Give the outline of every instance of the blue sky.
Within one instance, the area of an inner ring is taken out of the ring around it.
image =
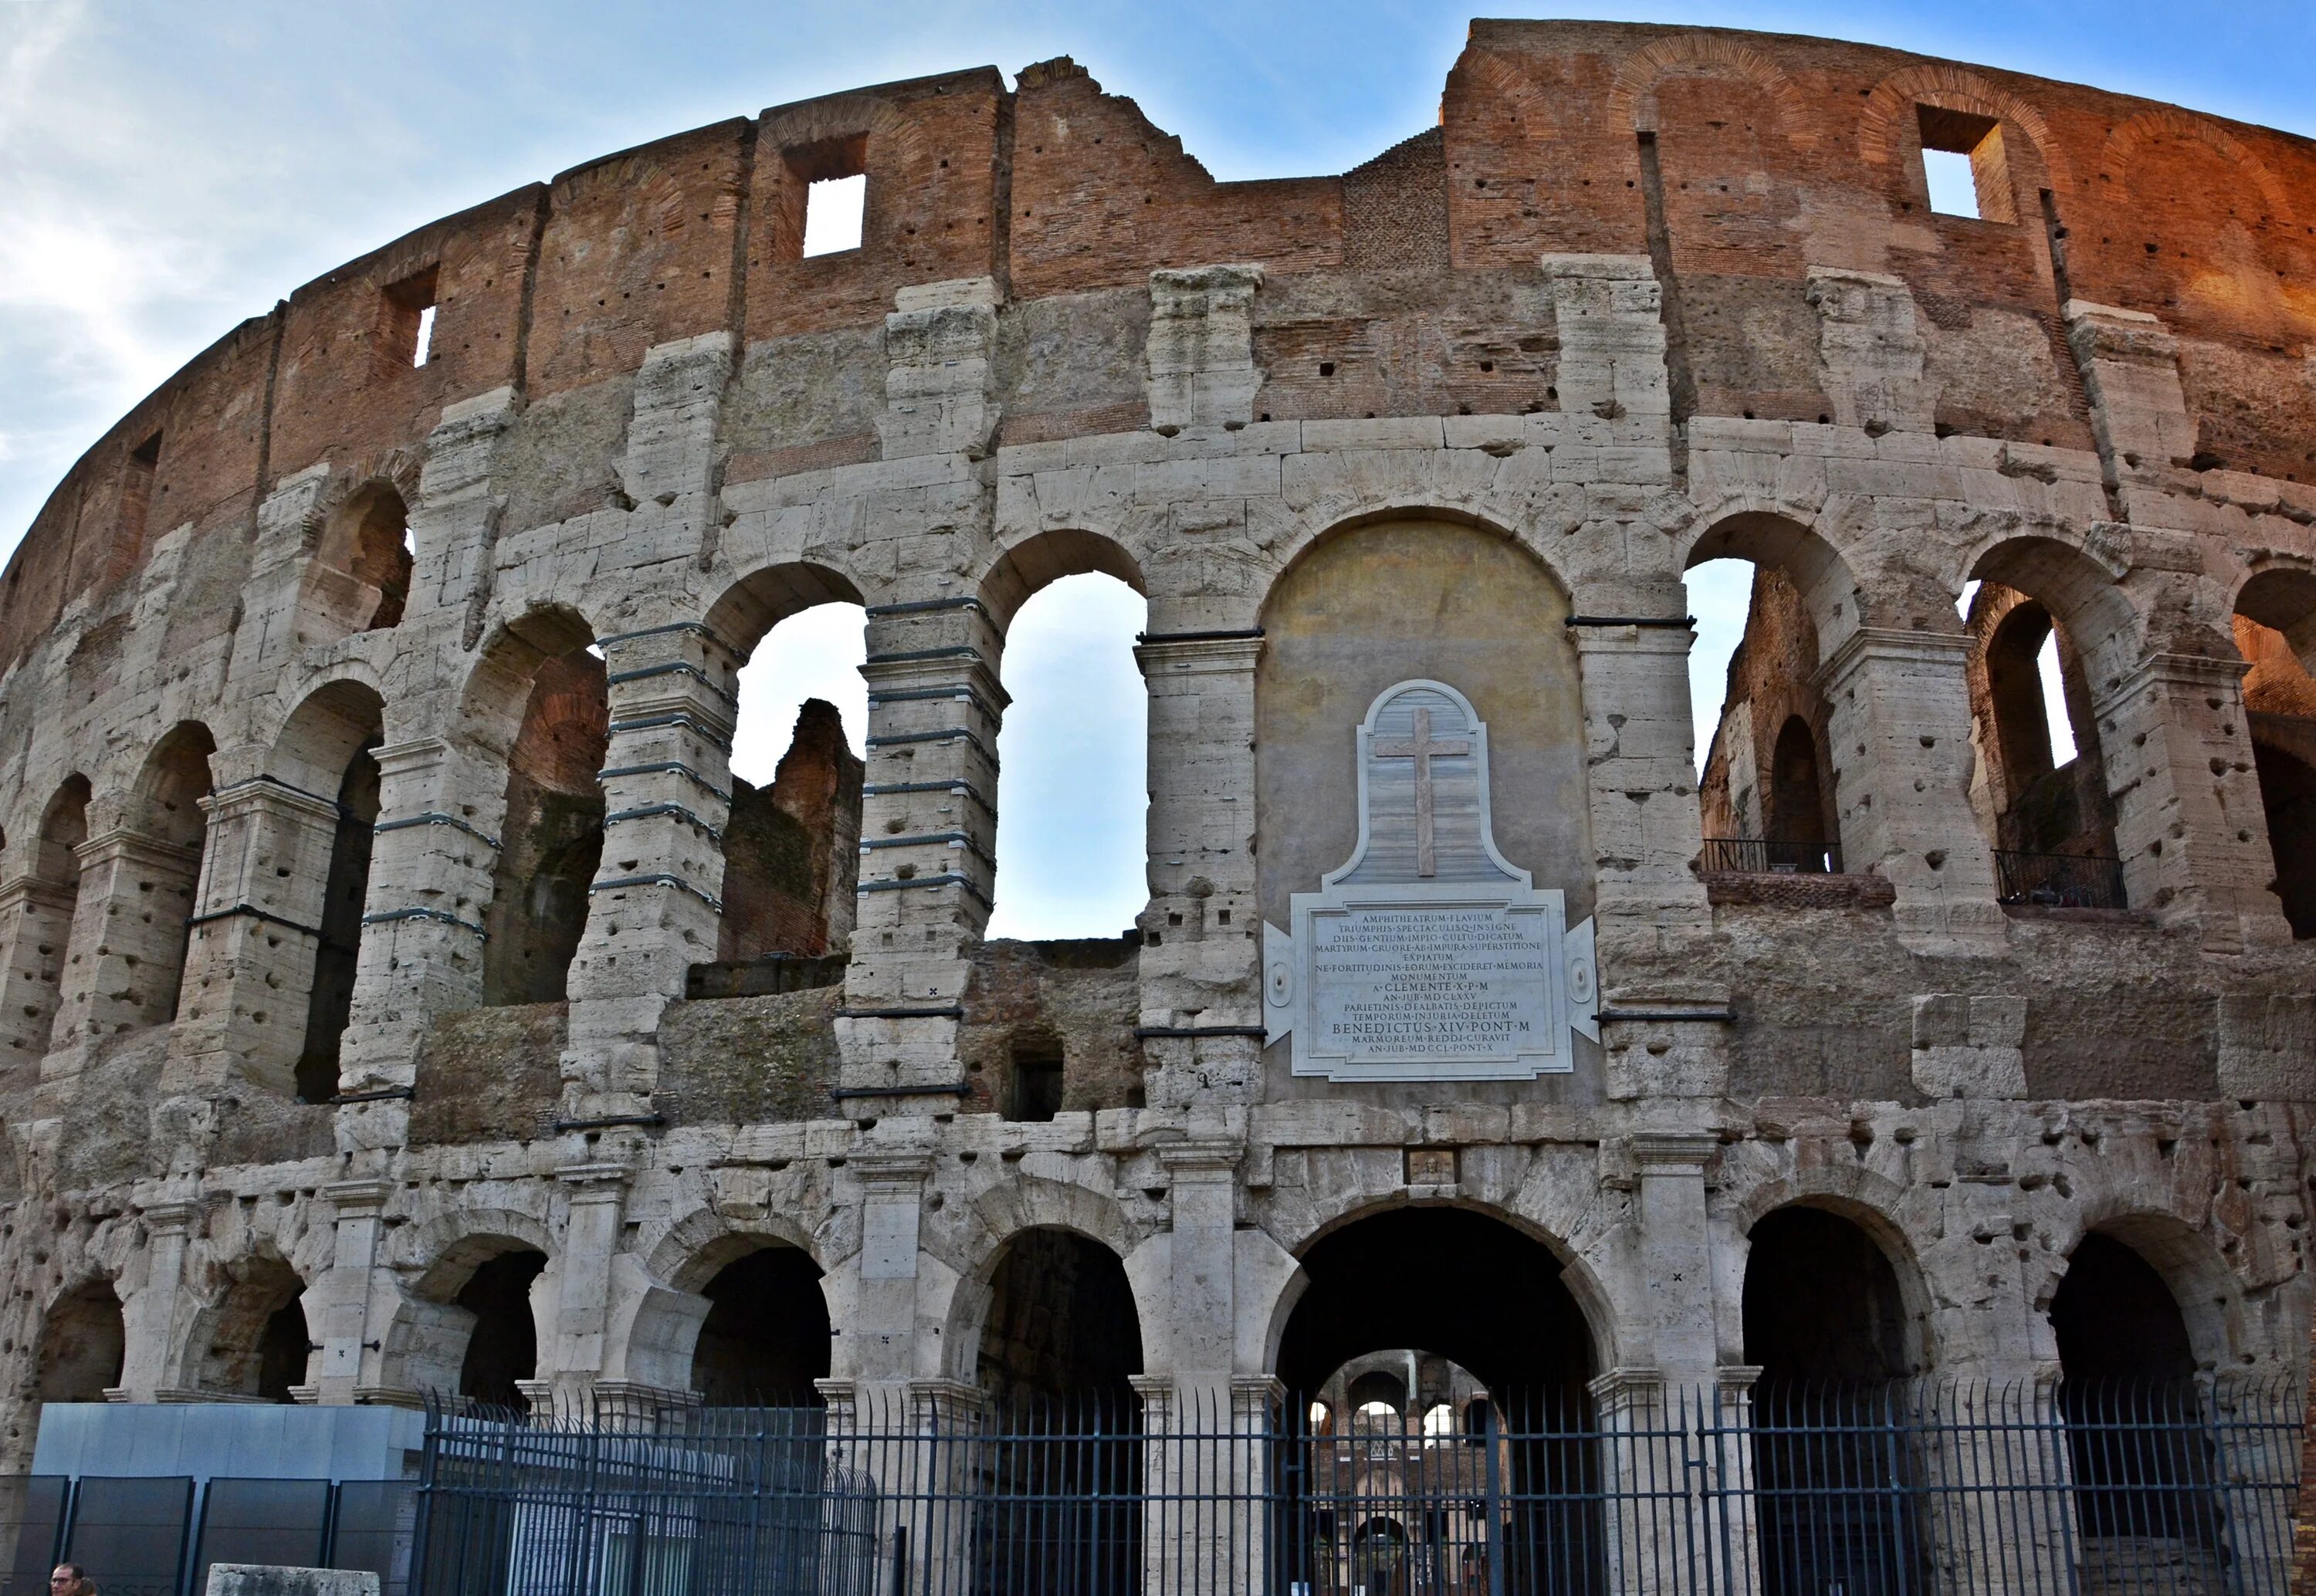
[[[597,155],[689,127],[843,88],[989,63],[1006,71],[1070,54],[1225,179],[1339,172],[1435,121],[1440,88],[1473,14],[1578,16],[1733,26],[1855,39],[2109,87],[2315,137],[2316,6],[2310,4],[1456,4],[1413,0],[1285,3],[926,3],[614,4],[603,0],[298,0],[259,4],[0,0],[0,554],[6,553],[70,462],[131,404],[202,346],[303,282],[423,223]],[[1019,702],[1054,694],[1054,747],[1007,734],[1008,786],[1077,794],[1080,817],[1109,816],[1141,802],[1134,682],[1118,627],[1137,621],[1133,597],[1088,585],[1026,612],[1006,675]],[[1135,847],[1064,810],[1002,837],[1000,925],[1047,934],[1113,934],[1141,902]],[[1742,581],[1696,583],[1701,715],[1710,718],[1743,599]],[[825,639],[797,652],[792,684],[828,662]],[[1013,856],[1034,829],[1043,874]],[[1052,614],[1052,645],[1034,636]]]

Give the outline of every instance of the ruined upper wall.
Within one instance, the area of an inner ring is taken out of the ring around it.
[[[1845,421],[1822,382],[1813,270],[1888,273],[1913,293],[1939,430],[2088,448],[2090,420],[2060,310],[2069,297],[2155,314],[2178,337],[2198,466],[2296,479],[2316,473],[2316,148],[2306,139],[2082,87],[1831,40],[1617,24],[1480,21],[1446,85],[1440,125],[1341,177],[1219,184],[1169,136],[1066,58],[1027,68],[1011,94],[992,68],[842,93],[692,131],[598,161],[418,230],[313,282],[206,350],[133,411],[76,466],[35,520],[0,586],[0,668],[12,663],[80,597],[134,572],[164,533],[188,528],[191,564],[223,592],[271,485],[325,460],[338,474],[396,476],[447,405],[504,386],[548,419],[529,430],[534,492],[507,506],[510,530],[603,503],[601,433],[625,424],[625,386],[651,346],[727,331],[746,352],[726,421],[726,483],[873,457],[881,382],[862,383],[897,288],[986,275],[1008,298],[1003,442],[1141,426],[1142,295],[1124,293],[1107,321],[1065,308],[1173,266],[1259,262],[1268,282],[1254,312],[1260,412],[1301,419],[1553,408],[1549,319],[1535,315],[1538,256],[1554,252],[1648,255],[1664,288],[1677,420],[1691,413]],[[1923,136],[1992,124],[2000,138],[1982,221],[1931,213],[1920,156]],[[802,259],[802,195],[811,180],[858,169],[869,177],[862,247]],[[396,348],[396,299],[417,281],[439,306],[432,362],[414,370]]]

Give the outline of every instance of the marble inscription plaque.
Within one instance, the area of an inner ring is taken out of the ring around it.
[[[1290,1040],[1294,1072],[1341,1080],[1519,1078],[1573,1069],[1572,1031],[1597,1038],[1591,923],[1569,931],[1561,891],[1538,889],[1496,851],[1489,819],[1485,728],[1461,695],[1444,684],[1415,680],[1385,690],[1358,730],[1360,834],[1350,861],[1322,880],[1321,891],[1293,895],[1290,930],[1265,926],[1267,1038]]]

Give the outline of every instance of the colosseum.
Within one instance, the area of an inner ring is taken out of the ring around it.
[[[1724,1592],[1788,1596],[2286,1591],[2309,1380],[2316,939],[2316,144],[2098,90],[1841,42],[1620,24],[1475,22],[1430,127],[1340,176],[1226,183],[1069,58],[864,88],[672,136],[447,217],[325,275],[222,337],[111,428],[55,489],[0,581],[0,1524],[13,1594],[70,1556],[116,1596],[196,1596],[216,1563],[367,1568],[393,1593],[1407,1596]],[[1146,598],[1147,900],[1119,938],[990,939],[1008,627],[1044,588],[1090,572]],[[734,778],[742,666],[784,620],[834,604],[866,628],[867,726],[808,703],[775,781]],[[1750,561],[1752,609],[1710,747],[1692,730],[1690,571]],[[858,247],[807,252],[807,210],[865,178]]]

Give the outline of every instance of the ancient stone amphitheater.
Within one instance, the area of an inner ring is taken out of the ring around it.
[[[1196,1406],[1256,1427],[1430,1413],[1519,1388],[1579,1392],[1589,1426],[1806,1379],[2021,1391],[2051,1425],[2089,1421],[2051,1392],[2124,1379],[2196,1391],[2212,1425],[2295,1413],[2309,1360],[2316,854],[2316,147],[2298,137],[2086,88],[1820,40],[1620,25],[1476,22],[1430,128],[1341,176],[1226,184],[1069,59],[866,88],[677,135],[477,205],[335,270],[222,338],[118,423],[56,489],[0,584],[0,1365],[8,1472],[228,1476],[228,1462],[55,1462],[41,1419],[196,1404],[409,1409],[432,1392],[652,1424],[743,1397],[929,1414],[1029,1396],[1115,1395],[1155,1435]],[[1040,588],[1091,571],[1147,596],[1148,907],[1117,942],[988,941],[1007,628]],[[762,790],[731,777],[739,667],[785,617],[832,602],[866,609],[865,765],[824,705]],[[1683,572],[1724,556],[1755,563],[1753,619],[1700,781]],[[2222,1487],[2162,1459],[2118,1474],[2067,1449],[2079,1544],[2198,1540],[2201,1508],[2125,1526],[2146,1492]],[[805,253],[814,184],[866,174],[860,246]],[[1966,161],[1975,202],[1933,206],[1925,161]],[[2281,1588],[2277,1557],[2235,1544],[2231,1565]]]

